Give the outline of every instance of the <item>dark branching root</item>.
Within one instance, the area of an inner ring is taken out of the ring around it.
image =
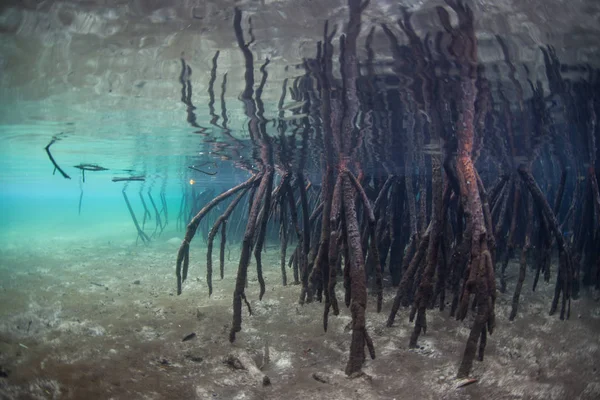
[[[349,21],[336,44],[337,30],[326,24],[315,58],[303,60],[304,75],[284,80],[276,119],[268,122],[261,97],[268,77],[269,59],[260,65],[260,81],[255,85],[252,25],[245,36],[241,11],[236,7],[233,24],[237,44],[244,58],[245,86],[240,98],[246,111],[250,159],[235,163],[252,174],[246,181],[214,197],[214,193],[193,194],[181,204],[178,223],[191,216],[176,262],[177,291],[180,295],[188,273],[190,244],[200,226],[207,239],[207,282],[210,296],[213,290],[213,246],[220,229],[220,278],[224,277],[226,241],[232,239],[242,242],[233,298],[233,318],[229,339],[233,342],[241,330],[243,303],[252,312],[246,293],[251,257],[256,263],[260,301],[264,298],[263,255],[267,241],[279,237],[281,284],[288,285],[288,268],[293,268],[293,282],[299,286],[298,303],[323,302],[322,325],[327,332],[330,316],[340,314],[337,280],[352,318],[349,357],[344,371],[351,377],[361,372],[368,353],[375,360],[375,347],[367,329],[368,296],[372,295],[377,313],[383,308],[384,283],[397,288],[386,326],[392,327],[402,307],[414,325],[408,347],[415,348],[428,327],[427,310],[436,308],[471,326],[456,377],[469,377],[475,359],[483,361],[488,338],[495,329],[496,274],[501,292],[513,291],[509,320],[517,319],[529,264],[535,289],[541,275],[548,282],[552,276],[552,246],[558,248],[558,265],[550,314],[560,310],[560,319],[567,319],[579,284],[600,286],[600,216],[600,196],[596,173],[597,99],[566,84],[561,77],[561,67],[552,48],[542,48],[552,94],[560,96],[566,115],[581,135],[571,144],[567,133],[554,127],[541,83],[531,84],[532,98],[525,100],[507,45],[498,37],[510,78],[495,84],[478,60],[473,11],[461,0],[445,0],[449,8],[436,8],[442,31],[435,36],[420,38],[411,24],[411,14],[404,9],[397,28],[409,39],[405,46],[392,27],[382,26],[393,60],[393,76],[378,75],[372,43],[377,28],[370,29],[365,45],[366,63],[359,63],[357,52],[362,14],[369,1],[348,0]],[[211,125],[222,131],[227,142],[238,141],[229,133],[225,110],[220,121],[214,105],[218,52],[214,55],[209,84]],[[197,124],[191,97],[191,68],[182,58],[182,101],[187,107],[187,121],[200,132],[207,130]],[[145,205],[140,238],[144,241],[143,227],[147,219],[166,220],[166,205],[160,212],[148,191],[152,213]],[[587,167],[573,158],[573,146],[589,147]],[[511,280],[511,259],[518,257],[518,279]],[[506,85],[513,85],[517,106],[509,104]],[[339,75],[333,71],[333,54],[339,54]],[[557,187],[550,189],[555,170],[561,172]],[[456,13],[457,26],[452,26],[450,12]],[[194,172],[206,173],[199,161]],[[311,173],[311,168],[320,170],[320,179]],[[441,73],[454,79],[437,79]],[[224,97],[226,75],[221,89]],[[284,105],[288,95],[293,103]],[[157,222],[160,231],[166,223]],[[392,80],[398,87],[389,89]],[[565,239],[565,231],[574,233]]]

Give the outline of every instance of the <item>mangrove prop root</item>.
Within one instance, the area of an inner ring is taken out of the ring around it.
[[[225,256],[226,242],[227,220],[224,220],[221,225],[221,232],[220,253],[220,258],[219,256],[220,264],[220,279],[224,279],[224,268]]]
[[[330,308],[333,308],[335,316],[339,314],[339,308],[335,292],[335,288],[337,281],[337,267],[340,260],[339,254],[339,250],[343,245],[346,252],[345,242],[342,245],[343,231],[341,235],[339,231],[343,228],[343,224],[338,223],[341,209],[341,175],[339,175],[335,182],[333,190],[329,225],[332,230],[330,236],[329,247],[326,254],[329,272],[328,283],[327,289],[329,298],[329,302],[326,301],[324,313],[324,330],[327,330],[328,315]],[[346,305],[349,305],[350,290],[349,281],[347,277],[346,270],[344,268],[344,277],[345,299]]]
[[[457,146],[456,169],[460,190],[461,202],[464,210],[466,223],[465,236],[471,236],[471,252],[470,261],[464,276],[464,283],[457,318],[464,319],[468,310],[470,296],[474,293],[477,306],[476,314],[457,375],[460,379],[469,375],[477,348],[477,344],[484,329],[493,330],[493,312],[495,297],[495,286],[493,280],[493,265],[490,253],[487,248],[487,238],[483,208],[477,182],[477,174],[473,160],[475,105],[477,91],[476,86],[477,68],[477,45],[474,28],[472,10],[460,0],[446,0],[446,2],[457,14],[459,23],[457,28],[451,26],[448,12],[441,7],[437,8],[440,19],[446,31],[452,38],[449,48],[461,65],[458,88],[461,97],[457,100],[458,115],[456,136],[458,140]]]
[[[344,263],[343,270],[344,299],[344,302],[347,308],[351,307],[352,291],[350,270],[351,268],[350,255],[347,241],[345,240],[347,236],[346,229],[346,225],[344,221],[342,223],[342,234],[341,239],[343,243],[344,255],[343,259]],[[341,259],[338,258],[339,262],[341,263]]]
[[[446,183],[442,197],[442,209],[440,233],[441,235],[439,249],[441,255],[441,259],[438,263],[436,283],[434,291],[430,301],[429,308],[434,309],[437,298],[439,297],[439,311],[444,311],[445,307],[445,298],[447,281],[446,280],[448,263],[447,259],[449,252],[448,243],[452,235],[448,233],[449,225],[447,222],[447,217],[450,197],[452,192],[451,186]]]
[[[391,274],[392,284],[395,288],[400,283],[402,271],[402,260],[404,251],[402,229],[402,215],[404,211],[405,204],[404,197],[402,190],[405,184],[401,181],[395,183],[391,191],[391,198],[389,212],[389,221],[388,228],[389,234],[384,240],[380,241],[383,251],[380,251],[382,258],[381,264],[383,269],[385,262],[384,260],[389,250],[389,255],[388,268]]]
[[[573,271],[572,268],[572,262],[569,249],[560,230],[554,213],[528,168],[523,165],[519,167],[518,171],[529,190],[533,199],[540,210],[543,214],[550,230],[555,238],[559,252],[559,270],[555,290],[555,294],[552,303],[550,314],[553,314],[556,310],[561,292],[562,296],[561,319],[565,318],[569,318]]]
[[[417,249],[407,269],[403,273],[402,279],[397,290],[393,305],[386,324],[388,328],[393,325],[396,316],[401,304],[404,303],[410,290],[410,286],[414,280],[415,273],[423,260],[430,241],[431,223],[421,239]]]
[[[473,285],[467,284],[466,290],[463,294],[464,298],[468,298],[468,292],[470,288],[475,294],[475,300],[477,303],[477,311],[475,317],[467,342],[463,356],[457,375],[458,378],[463,378],[468,376],[470,372],[477,348],[478,341],[480,341],[479,352],[479,358],[483,360],[483,354],[486,342],[486,337],[484,332],[487,328],[491,334],[493,331],[493,301],[489,293],[489,286],[488,271],[493,268],[491,257],[483,237],[480,237],[479,246],[474,243],[473,248],[479,255],[476,259],[472,259],[470,269],[473,273],[469,278],[476,277]],[[460,315],[462,310],[466,316],[466,311],[462,303],[459,312]]]
[[[297,174],[297,185],[299,189],[302,215],[302,238],[301,242],[302,246],[301,254],[302,254],[301,272],[302,290],[306,295],[300,297],[302,301],[305,298],[308,303],[312,302],[313,294],[308,282],[310,273],[309,268],[309,264],[307,259],[310,248],[310,227],[307,195],[305,186],[303,173],[300,170]]]
[[[253,176],[246,181],[224,192],[205,205],[192,219],[187,226],[185,236],[178,252],[176,264],[177,290],[178,295],[180,295],[182,291],[182,284],[187,277],[187,274],[189,262],[189,247],[192,240],[201,221],[204,217],[210,211],[217,205],[226,199],[238,192],[253,185],[257,179],[262,178],[261,174]]]
[[[488,244],[488,250],[489,250],[493,261],[495,258],[496,242],[495,237],[493,233],[493,223],[490,208],[489,202],[489,198],[487,192],[479,175],[476,170],[477,178],[478,188],[482,204],[485,224],[486,231]]]
[[[245,301],[245,287],[247,279],[247,272],[252,250],[258,216],[261,206],[262,201],[265,197],[266,192],[271,190],[269,186],[272,182],[272,177],[273,171],[272,167],[267,165],[264,174],[261,179],[251,209],[243,239],[234,294],[233,299],[233,321],[229,338],[230,342],[235,342],[235,337],[237,332],[241,331],[241,326],[242,318],[241,311],[242,307],[241,303],[243,298]]]
[[[209,290],[209,296],[211,296],[213,291],[212,284],[212,252],[214,239],[220,226],[226,222],[229,217],[240,201],[248,191],[247,187],[239,193],[229,205],[225,211],[215,222],[208,235],[207,252],[207,283]],[[223,277],[223,268],[221,264],[221,280]],[[223,251],[221,251],[220,259],[224,257]],[[224,234],[222,232],[222,245],[224,241],[223,238]]]
[[[267,224],[270,214],[268,209],[271,202],[271,193],[273,182],[273,172],[265,176],[268,180],[265,194],[264,205],[260,214],[258,231],[258,235],[254,250],[255,259],[256,261],[257,275],[260,287],[259,300],[261,300],[265,292],[265,283],[262,271],[262,253],[265,239]]]
[[[166,195],[163,187],[163,189],[160,194],[161,201],[162,207],[162,211],[164,218],[164,226],[168,225],[169,216],[168,215],[168,206],[166,198]],[[166,179],[163,184],[164,185],[166,185]]]
[[[331,88],[330,76],[331,76],[333,50],[331,41],[336,30],[330,35],[328,21],[324,25],[322,53],[317,79],[321,87],[321,106],[320,113],[322,122],[324,152],[322,158],[325,165],[322,174],[323,185],[321,194],[323,207],[321,222],[321,229],[315,265],[309,280],[311,285],[316,286],[320,273],[325,292],[325,301],[323,319],[323,327],[327,332],[328,312],[333,307],[335,315],[339,313],[337,301],[335,294],[335,287],[337,275],[337,259],[332,263],[332,258],[337,257],[338,241],[333,231],[338,229],[338,225],[331,225],[331,220],[334,215],[332,211],[334,196],[334,155],[332,125]],[[331,245],[335,244],[335,248]]]
[[[380,262],[379,249],[376,239],[376,234],[375,230],[376,224],[374,213],[367,196],[362,186],[350,171],[346,171],[347,176],[350,178],[350,181],[357,192],[367,213],[370,241],[370,246],[369,250],[372,255],[372,259],[375,264],[377,307],[377,312],[381,312],[383,291],[382,282],[382,274]]]
[[[292,187],[288,179],[283,182],[282,190],[283,190],[282,196],[286,197],[288,201],[288,205],[290,213],[291,220],[297,236],[298,244],[293,256],[293,269],[294,283],[295,285],[300,284],[300,274],[302,271],[303,255],[302,250],[303,248],[301,244],[303,239],[303,236],[300,229],[298,221],[297,211],[292,188]],[[303,303],[306,292],[306,286],[303,285],[300,296],[300,303]],[[286,200],[283,198],[282,203]]]
[[[336,296],[335,295],[335,287],[337,279],[337,268],[338,256],[340,245],[338,239],[339,235],[337,230],[333,230],[330,235],[330,239],[328,251],[326,263],[326,267],[323,271],[324,273],[328,272],[326,292],[323,320],[323,327],[325,332],[327,332],[328,324],[328,316],[331,308],[334,308],[334,315],[339,315],[339,308]]]
[[[287,221],[285,213],[285,202],[283,201],[280,205],[280,229],[279,233],[280,239],[280,267],[282,279],[282,285],[287,287],[287,275],[285,266],[286,262],[286,257],[288,237],[288,228]]]
[[[152,196],[150,190],[148,190],[147,194],[152,206],[155,213],[155,220],[156,224],[155,229],[152,235],[154,236],[160,227],[160,234],[164,230],[164,226],[161,219],[159,210],[158,209],[155,202],[154,201]]]
[[[520,179],[515,178],[514,183],[515,188],[514,192],[511,221],[505,254],[505,257],[501,269],[501,284],[500,291],[504,294],[506,291],[506,269],[508,264],[514,253],[515,241],[514,237],[516,229],[517,219],[521,194],[521,184]]]
[[[534,278],[532,290],[536,290],[537,285],[541,271],[544,271],[545,275],[544,280],[548,282],[550,278],[549,273],[549,269],[551,246],[551,237],[549,228],[547,226],[548,224],[541,210],[538,210],[539,220],[538,245],[536,270]]]
[[[298,285],[300,284],[299,273],[299,260],[298,262],[299,257],[298,253],[299,251],[299,247],[297,246],[291,258],[292,264],[292,269],[294,281],[294,285]]]
[[[441,167],[440,161],[435,155],[432,159],[432,190],[433,200],[430,239],[428,246],[424,270],[414,303],[417,313],[414,329],[410,339],[409,347],[414,348],[417,346],[417,341],[420,334],[421,330],[425,333],[427,328],[426,317],[426,312],[427,306],[433,293],[433,278],[438,262],[438,252],[442,236],[442,214],[443,201]]]
[[[525,243],[521,251],[519,276],[513,296],[511,312],[509,317],[509,321],[513,321],[517,314],[520,295],[524,280],[526,275],[527,265],[527,255],[531,245],[531,234],[533,227],[533,202],[530,196],[527,205],[527,221],[526,230]]]
[[[142,229],[144,229],[147,218],[149,220],[151,220],[151,215],[147,207],[146,203],[144,199],[142,190],[140,190],[139,193],[139,197],[141,202],[144,209],[144,213],[142,223]]]
[[[471,230],[464,232],[462,239],[455,247],[454,251],[451,257],[450,267],[451,275],[451,283],[453,295],[451,305],[450,316],[455,316],[460,297],[460,279],[462,275],[471,250],[471,245],[472,233]]]
[[[140,227],[134,212],[126,194],[125,189],[123,189],[122,192],[123,197],[127,206],[128,210],[133,221],[138,234],[138,236],[142,241],[143,243],[148,244],[150,241],[150,239],[146,234]]]
[[[352,338],[349,359],[345,371],[347,375],[360,371],[364,362],[365,358],[364,348],[367,343],[366,337],[365,314],[367,302],[366,281],[364,267],[364,258],[362,252],[360,234],[355,205],[355,192],[349,177],[345,175],[342,179],[343,191],[342,197],[346,228],[346,240],[349,256],[349,262],[350,266],[349,270],[351,289]]]

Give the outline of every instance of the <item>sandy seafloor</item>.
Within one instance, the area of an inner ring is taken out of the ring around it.
[[[197,240],[192,245],[190,275],[181,296],[176,296],[174,266],[180,240],[176,234],[165,234],[148,246],[136,245],[132,237],[97,239],[49,237],[44,240],[4,242],[0,249],[0,399],[437,399],[600,399],[600,301],[593,291],[572,302],[572,316],[568,322],[547,314],[554,285],[542,283],[540,291],[532,294],[530,270],[523,291],[520,313],[514,322],[507,321],[518,265],[509,265],[509,293],[498,295],[496,332],[489,339],[484,363],[476,361],[472,374],[479,382],[456,389],[454,377],[469,330],[470,320],[459,322],[436,310],[428,311],[428,332],[420,338],[418,351],[407,348],[412,327],[403,308],[393,328],[384,326],[396,290],[386,289],[382,314],[375,314],[371,297],[367,323],[375,345],[377,358],[366,362],[363,376],[350,379],[343,375],[350,341],[349,310],[343,308],[340,317],[331,316],[327,334],[322,329],[323,304],[298,305],[299,286],[282,287],[279,269],[279,253],[274,242],[263,257],[267,292],[259,303],[255,266],[251,263],[247,293],[255,315],[249,316],[244,308],[243,328],[234,344],[228,343],[232,299],[239,245],[230,245],[224,281],[214,278],[214,293],[209,299],[205,275],[205,244]],[[231,367],[223,361],[231,353],[242,352],[253,357],[272,383],[266,387],[251,373]],[[182,343],[183,338],[194,331],[196,338]],[[213,258],[218,270],[218,244]],[[342,285],[338,285],[338,298],[343,300]],[[263,356],[268,346],[269,358]]]

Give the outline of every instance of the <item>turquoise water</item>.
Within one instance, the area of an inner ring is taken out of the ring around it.
[[[124,187],[137,215],[143,209],[138,193],[143,192],[149,207],[147,192],[151,192],[155,201],[160,202],[160,195],[163,191],[168,204],[171,228],[175,230],[175,219],[178,214],[183,187],[193,179],[197,191],[216,182],[234,180],[228,172],[213,177],[190,171],[187,167],[207,158],[210,151],[185,123],[185,110],[180,110],[178,121],[168,113],[137,112],[132,110],[97,113],[92,110],[68,113],[68,106],[47,112],[45,117],[53,117],[51,122],[40,118],[42,108],[29,103],[29,107],[20,108],[13,113],[3,110],[0,131],[0,244],[37,240],[58,236],[71,238],[115,235],[119,237],[128,236],[135,238],[136,232],[122,195]],[[56,135],[59,139],[50,148],[53,158],[71,179],[66,179],[54,168],[44,148]],[[81,171],[73,166],[83,164],[97,164],[109,170],[103,171],[85,171],[85,183]],[[112,182],[113,177],[141,176],[146,177],[144,182]],[[212,164],[206,168],[219,172]],[[82,194],[81,213],[78,204]]]
[[[65,179],[58,173],[52,175],[53,167],[47,159],[42,146],[37,146],[21,154],[14,152],[2,159],[2,192],[0,196],[0,226],[0,237],[4,240],[35,240],[50,236],[76,237],[80,235],[106,235],[112,232],[119,235],[127,233],[136,235],[122,196],[123,183],[111,183],[112,171],[86,172],[86,183],[82,182],[81,171],[71,168],[65,168],[73,179]],[[133,182],[128,185],[127,191],[134,206],[141,205],[137,193],[142,187],[145,193],[150,186],[146,181],[144,185],[137,182]],[[174,197],[167,197],[171,215],[177,215],[178,200]],[[166,189],[180,188],[184,178],[174,177]],[[65,160],[79,158],[79,157],[55,151]],[[159,199],[160,186],[153,193]],[[98,164],[110,165],[110,159]],[[80,212],[79,205],[81,193],[83,194]],[[30,150],[37,150],[37,155]],[[69,165],[67,160],[63,165]]]

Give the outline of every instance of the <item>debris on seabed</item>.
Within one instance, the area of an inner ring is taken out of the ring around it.
[[[185,336],[182,340],[182,342],[188,341],[196,337],[196,334],[193,332]]]
[[[455,386],[457,389],[463,387],[470,385],[477,382],[478,380],[474,378],[466,378],[462,379],[458,379],[456,382]]]
[[[323,374],[318,372],[314,372],[312,375],[312,378],[319,382],[327,384],[328,382],[329,384],[329,380],[327,376]]]

